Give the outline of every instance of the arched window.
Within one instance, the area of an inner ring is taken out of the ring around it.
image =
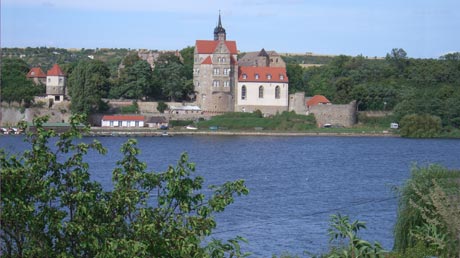
[[[265,87],[261,86],[259,88],[259,98],[263,98],[264,92],[264,88]]]
[[[281,87],[277,86],[275,88],[275,97],[276,99],[280,99],[280,88]]]
[[[247,89],[246,91],[246,87],[244,84],[241,89],[241,99],[244,100],[246,99]]]

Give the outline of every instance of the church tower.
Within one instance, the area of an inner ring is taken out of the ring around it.
[[[221,15],[219,10],[219,12],[218,25],[215,27],[214,32],[214,40],[225,41],[226,39],[226,32],[222,25],[221,20]]]

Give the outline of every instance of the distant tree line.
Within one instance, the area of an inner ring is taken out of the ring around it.
[[[180,51],[184,61],[172,53],[161,54],[153,70],[149,63],[138,56],[137,51],[111,50],[97,50],[99,58],[87,58],[96,50],[81,50],[75,53],[60,49],[39,48],[35,49],[29,48],[20,50],[28,57],[39,56],[47,54],[53,57],[59,56],[63,59],[53,60],[59,63],[68,80],[68,92],[72,100],[71,108],[74,113],[88,113],[103,111],[106,105],[101,99],[106,98],[141,100],[179,101],[193,99],[193,47],[187,47]],[[44,92],[44,88],[34,87],[31,81],[26,79],[26,75],[32,65],[26,63],[26,58],[14,57],[14,49],[8,49],[8,53],[4,53],[5,58],[2,64],[2,100],[10,102],[14,101],[31,103],[34,96]],[[112,54],[101,54],[101,51],[110,51],[113,55],[125,54],[124,59],[114,58],[104,58]],[[25,89],[20,91],[16,89]]]
[[[331,62],[320,67],[302,68],[298,63],[287,63],[287,70],[291,93],[303,91],[310,96],[317,94],[324,95],[334,103],[348,103],[353,100],[357,100],[359,111],[375,110],[386,111],[393,111],[397,121],[408,115],[414,114],[435,116],[440,118],[442,126],[460,128],[460,53],[453,53],[447,54],[437,59],[419,59],[409,58],[404,50],[395,48],[383,59],[368,59],[362,56],[353,57],[341,55],[333,58]]]

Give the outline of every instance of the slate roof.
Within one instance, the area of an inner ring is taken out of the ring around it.
[[[151,117],[145,122],[148,123],[166,123],[168,122],[166,118],[162,116],[161,117],[157,116],[153,117]]]
[[[65,75],[62,71],[58,64],[54,64],[52,68],[47,72],[47,76],[65,76]]]
[[[249,66],[245,67],[243,66],[239,66],[238,81],[241,82],[273,82],[288,83],[288,78],[286,73],[286,69],[282,67],[261,67]],[[256,74],[258,76],[258,80],[257,78]],[[246,79],[245,77],[246,74]]]
[[[40,67],[34,67],[28,72],[27,77],[28,78],[45,78],[46,76],[46,75],[42,70]]]
[[[306,103],[308,107],[313,106],[320,104],[327,104],[331,103],[325,96],[321,95],[315,95],[306,102],[308,103]]]
[[[217,46],[221,41],[217,40],[196,40],[196,49],[198,54],[212,54],[216,50]],[[237,52],[236,41],[224,41],[224,42],[230,53],[231,54],[237,54]]]

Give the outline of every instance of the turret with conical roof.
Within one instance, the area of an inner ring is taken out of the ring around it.
[[[222,25],[221,20],[221,15],[219,10],[219,14],[218,25],[215,27],[214,32],[214,40],[226,40],[226,32]]]

